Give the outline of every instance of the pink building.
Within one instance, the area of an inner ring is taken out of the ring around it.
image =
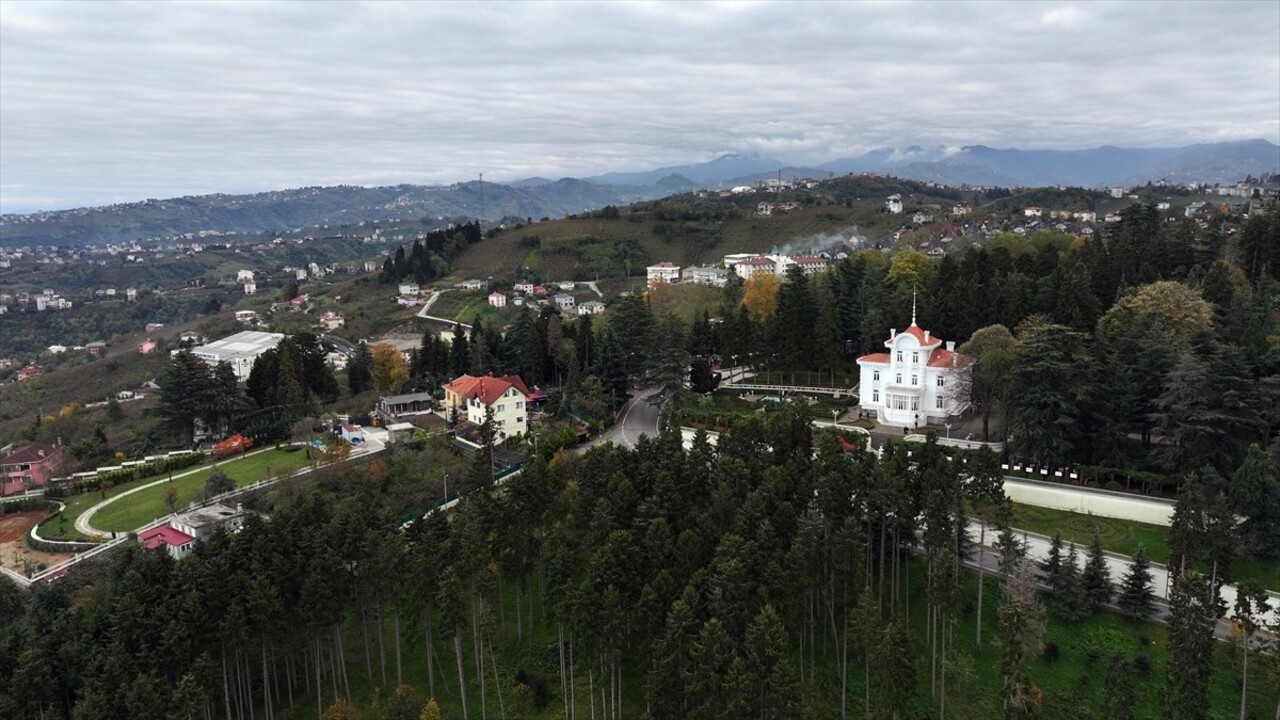
[[[0,480],[3,484],[0,494],[7,495],[19,493],[31,488],[43,486],[61,469],[64,461],[65,450],[64,446],[45,443],[32,443],[13,450],[0,458]]]

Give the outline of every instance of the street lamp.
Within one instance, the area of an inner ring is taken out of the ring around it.
[[[838,430],[838,419],[839,409],[832,409],[833,417],[833,424]]]
[[[951,438],[950,437],[951,423],[947,422],[949,423],[944,423],[944,427],[946,428],[947,434],[947,439]]]

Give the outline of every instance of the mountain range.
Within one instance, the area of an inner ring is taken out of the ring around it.
[[[166,237],[205,230],[252,232],[282,230],[324,223],[343,224],[387,219],[483,217],[487,219],[554,217],[675,194],[699,188],[726,188],[776,176],[822,178],[839,174],[871,172],[950,185],[1121,187],[1161,180],[1177,183],[1220,183],[1280,173],[1280,147],[1264,139],[1162,148],[1124,148],[1109,146],[1073,151],[1001,149],[980,146],[882,149],[805,168],[757,154],[727,154],[707,162],[630,172],[615,172],[578,179],[533,177],[506,183],[468,182],[442,186],[400,185],[368,188],[355,186],[312,187],[244,195],[218,194],[0,217],[0,246],[107,243]]]

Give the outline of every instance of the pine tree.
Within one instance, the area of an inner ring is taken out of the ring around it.
[[[1051,540],[1049,549],[1045,560],[1041,563],[1040,567],[1043,574],[1045,584],[1049,587],[1050,594],[1055,598],[1060,596],[1063,584],[1063,573],[1062,554],[1063,542],[1060,532],[1056,532]]]
[[[1117,652],[1112,657],[1109,663],[1105,680],[1103,716],[1103,720],[1134,720],[1133,706],[1136,696],[1131,676],[1134,670],[1123,654]]]
[[[1141,545],[1135,553],[1129,570],[1121,581],[1121,587],[1117,602],[1119,609],[1126,614],[1143,621],[1147,620],[1155,611],[1153,581],[1145,551]]]
[[[452,377],[457,377],[468,372],[470,364],[470,352],[466,333],[460,323],[455,323],[450,348],[450,363]]]
[[[1078,554],[1074,542],[1070,547],[1068,554],[1062,565],[1060,585],[1056,599],[1059,612],[1063,618],[1072,621],[1077,621],[1087,616],[1090,611],[1090,606],[1081,577]]]
[[[1206,717],[1209,709],[1208,687],[1214,664],[1214,643],[1213,632],[1216,621],[1215,605],[1209,601],[1207,583],[1204,577],[1191,570],[1181,574],[1175,582],[1170,597],[1169,636],[1170,659],[1168,665],[1164,697],[1167,716],[1173,720],[1198,720]]]
[[[1113,595],[1108,566],[1099,535],[1095,532],[1090,547],[1089,556],[1082,574],[1082,584],[1087,601],[1095,607],[1100,607],[1110,602]]]
[[[372,367],[372,355],[366,343],[362,341],[356,347],[354,354],[349,360],[347,368],[349,390],[353,395],[361,393],[373,388]]]
[[[1002,649],[1001,672],[1003,685],[1002,704],[1004,720],[1021,720],[1030,716],[1032,709],[1029,705],[1027,670],[1028,659],[1039,652],[1044,632],[1044,611],[1036,597],[1032,581],[1032,569],[1027,561],[1021,561],[1013,567],[1003,583],[1004,597],[997,611],[998,629],[998,641]]]

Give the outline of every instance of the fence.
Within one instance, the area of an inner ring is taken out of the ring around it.
[[[780,395],[793,394],[827,394],[837,398],[848,396],[856,398],[857,394],[856,388],[838,388],[813,386],[774,385],[762,384],[734,383],[722,386],[724,389],[743,390],[749,390],[776,393]]]

